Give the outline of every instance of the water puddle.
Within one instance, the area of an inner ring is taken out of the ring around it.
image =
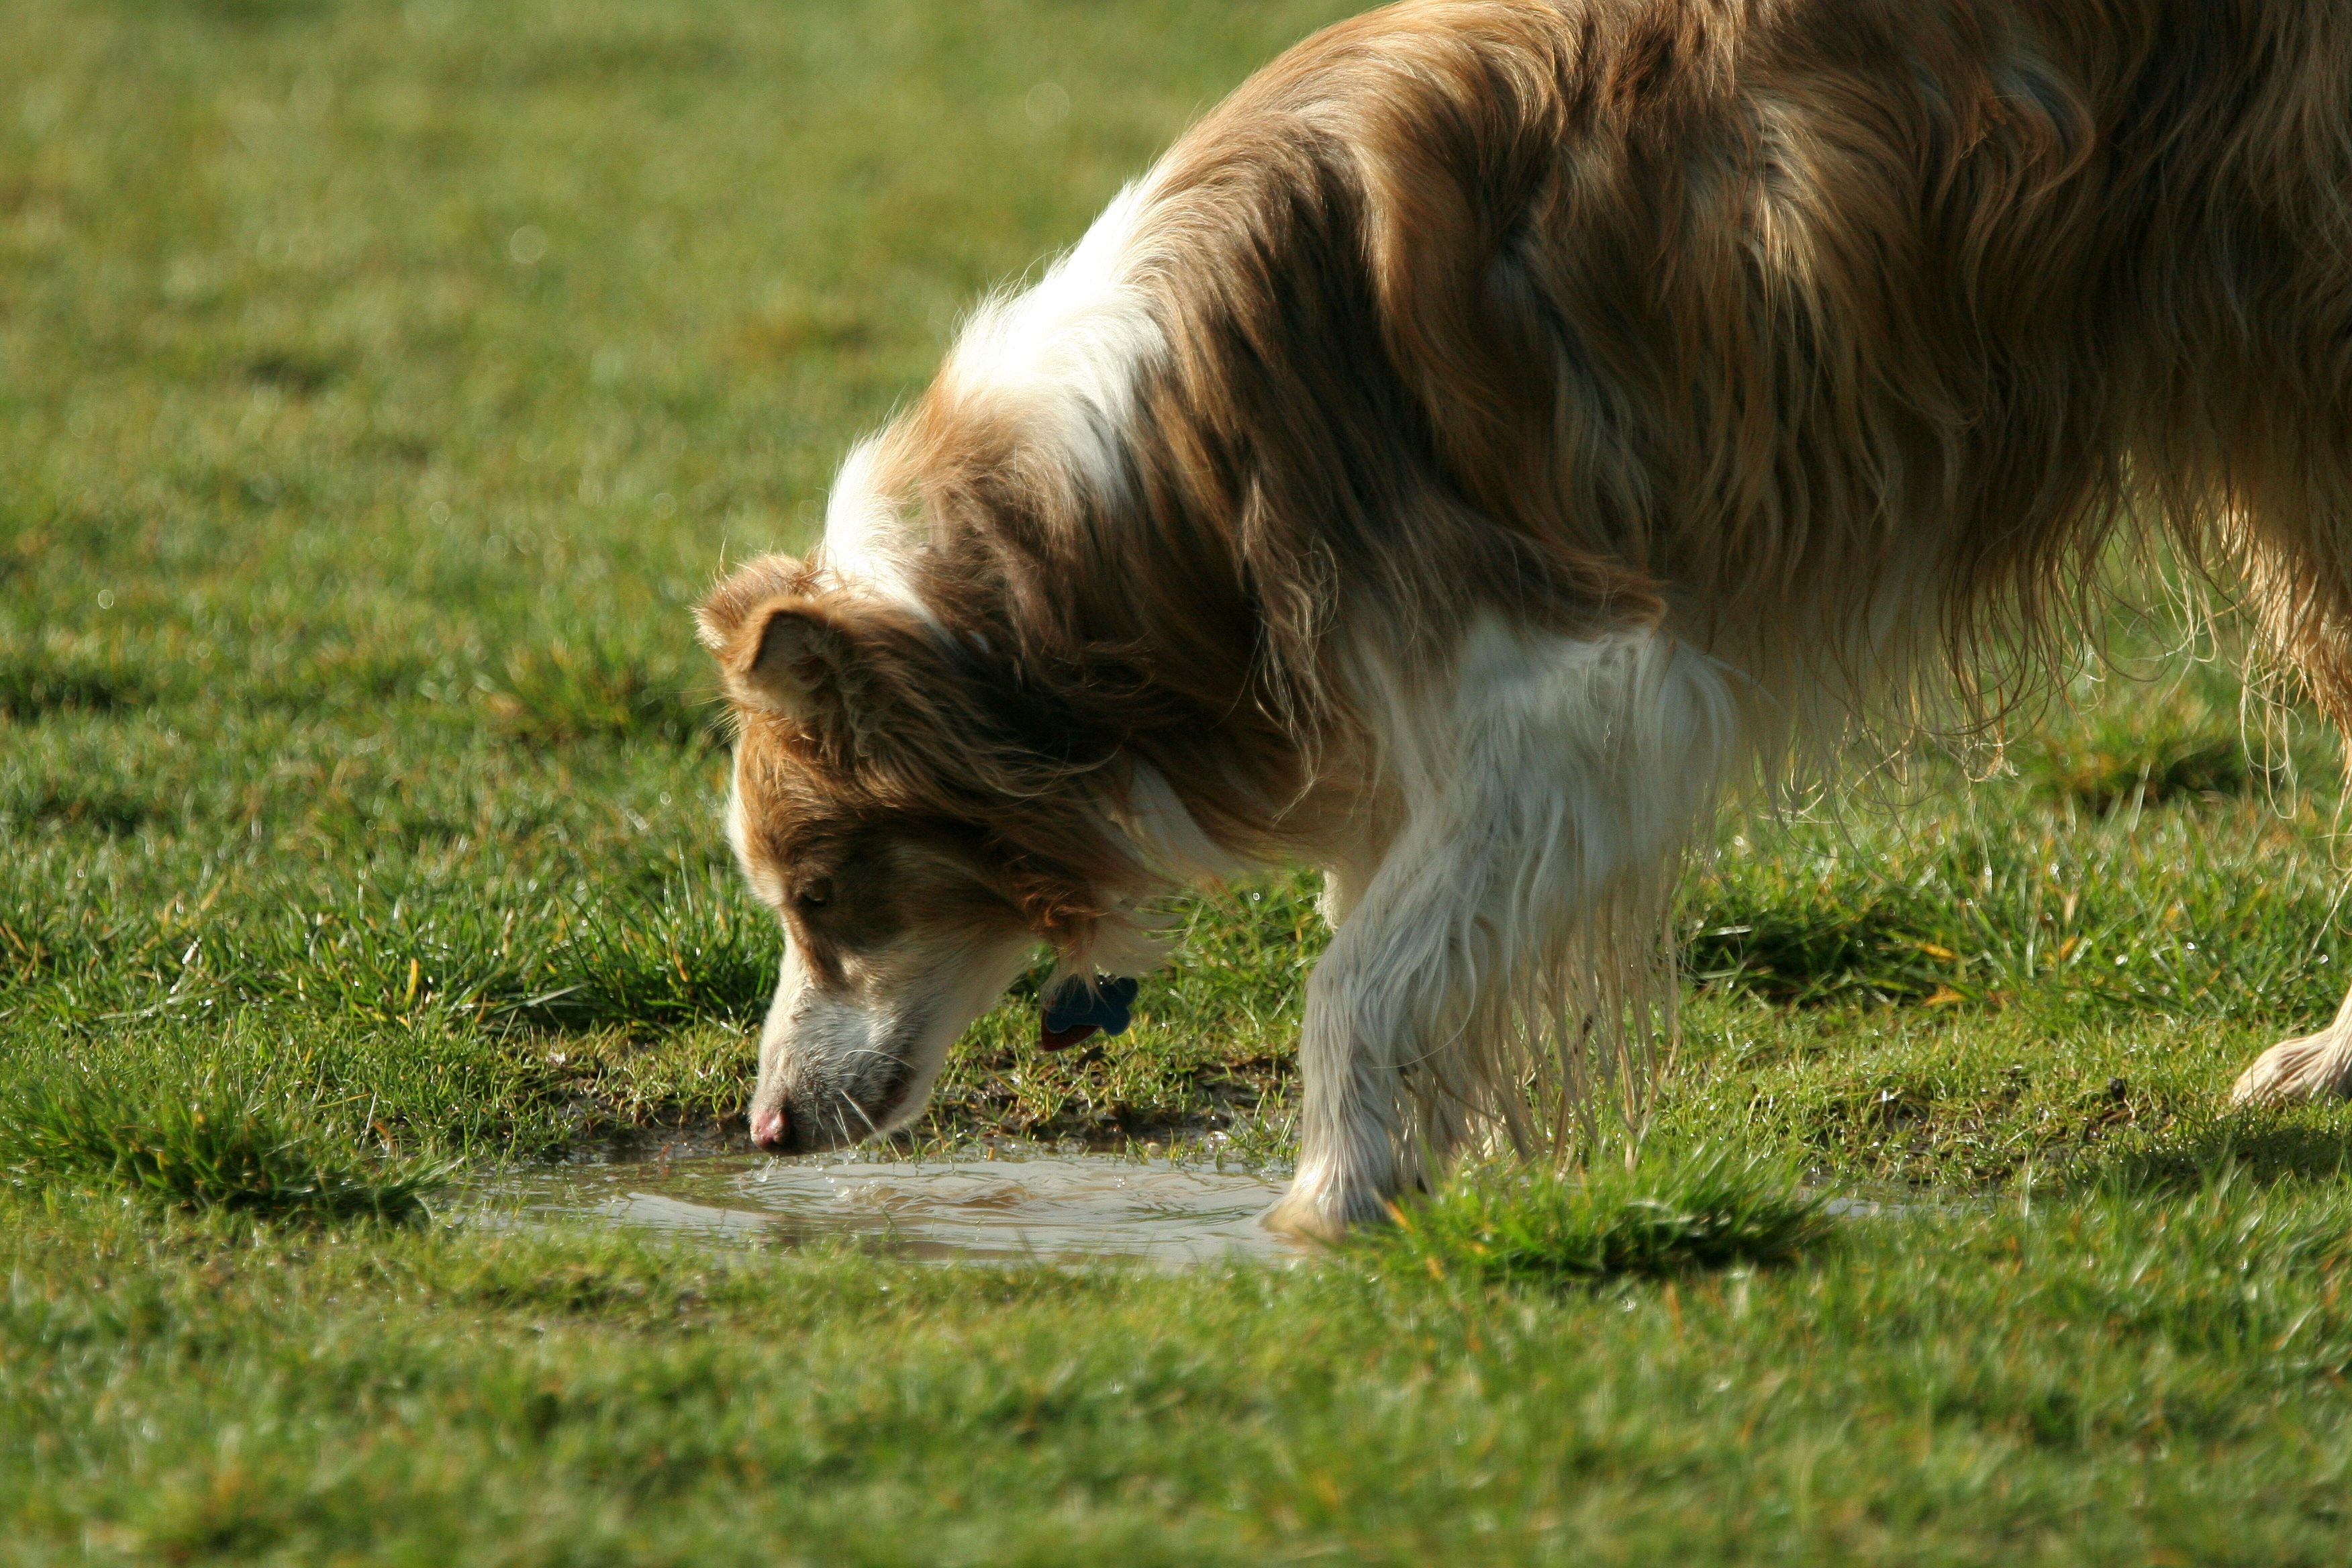
[[[1975,1212],[1974,1206],[1967,1204],[1932,1201],[1913,1196],[1877,1198],[1856,1195],[1832,1195],[1822,1201],[1822,1212],[1833,1218],[1854,1220],[1918,1220],[1946,1218]]]
[[[1024,1153],[1009,1158],[890,1162],[835,1155],[795,1160],[730,1152],[576,1163],[510,1172],[484,1183],[458,1207],[473,1223],[498,1226],[579,1222],[643,1230],[704,1243],[793,1247],[847,1237],[889,1255],[928,1261],[995,1263],[1127,1263],[1171,1270],[1236,1257],[1291,1261],[1310,1249],[1263,1228],[1260,1216],[1284,1192],[1282,1179],[1250,1170],[1100,1155]],[[1822,1204],[1826,1214],[1843,1221],[1897,1221],[1960,1212],[1892,1191],[1884,1196],[1834,1195]]]
[[[897,1256],[945,1262],[1127,1262],[1172,1269],[1233,1257],[1293,1258],[1301,1249],[1259,1225],[1260,1215],[1282,1194],[1282,1183],[1254,1172],[1086,1155],[908,1163],[777,1159],[740,1153],[535,1168],[496,1178],[467,1208],[478,1222],[528,1224],[582,1220],[712,1242],[795,1246],[849,1237]]]

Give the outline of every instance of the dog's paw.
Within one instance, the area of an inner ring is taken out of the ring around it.
[[[2301,1099],[2320,1099],[2330,1095],[2352,1097],[2352,1030],[2337,1026],[2314,1035],[2284,1042],[2265,1052],[2239,1077],[2231,1091],[2231,1102],[2240,1106]]]
[[[1346,1225],[1324,1209],[1310,1194],[1302,1194],[1295,1188],[1264,1215],[1260,1223],[1269,1230],[1296,1239],[1329,1244],[1338,1242],[1346,1233]]]
[[[1303,1171],[1286,1194],[1262,1217],[1266,1228],[1298,1238],[1329,1244],[1341,1240],[1350,1229],[1388,1221],[1391,1202],[1377,1191],[1373,1183]]]

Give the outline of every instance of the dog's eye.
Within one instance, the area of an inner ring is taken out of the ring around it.
[[[803,911],[819,910],[830,903],[833,894],[832,884],[827,880],[820,880],[805,887],[794,895],[794,905]]]

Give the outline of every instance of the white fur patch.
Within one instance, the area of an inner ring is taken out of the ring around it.
[[[1121,482],[1140,378],[1167,354],[1167,342],[1130,271],[1137,224],[1148,204],[1149,182],[1128,185],[1096,221],[1080,244],[1026,291],[998,296],[982,304],[964,328],[941,374],[950,386],[966,396],[1007,398],[1097,493],[1114,491]]]
[[[1127,800],[1108,809],[1107,815],[1152,875],[1199,889],[1216,887],[1251,869],[1249,863],[1220,845],[1204,831],[1164,775],[1149,764],[1135,763]],[[1139,976],[1164,964],[1173,941],[1174,922],[1165,910],[1130,899],[1118,907],[1117,917],[1100,923],[1090,944],[1065,954],[1047,984],[1048,992],[1065,980],[1101,974]]]
[[[724,816],[726,838],[740,864],[748,866],[747,839],[744,812],[739,781],[731,781]]]
[[[1246,864],[1208,837],[1160,770],[1139,763],[1134,766],[1129,798],[1123,809],[1112,813],[1113,820],[1153,872],[1180,883],[1198,887],[1223,882],[1248,870]]]
[[[1661,1021],[1670,1036],[1673,987],[1662,919],[1683,849],[1713,805],[1740,747],[1735,674],[1687,644],[1644,627],[1583,640],[1509,626],[1489,616],[1468,628],[1447,679],[1429,679],[1370,658],[1366,696],[1402,816],[1393,835],[1359,856],[1332,947],[1312,975],[1299,1055],[1307,1083],[1300,1173],[1277,1223],[1318,1232],[1375,1217],[1409,1174],[1403,1163],[1415,1142],[1439,1155],[1480,1133],[1476,1114],[1499,1120],[1514,1142],[1534,1131],[1518,1088],[1539,1050],[1551,1050],[1570,1096],[1644,1079]]]
[[[1129,279],[1129,253],[1149,184],[1137,182],[1121,192],[1074,247],[1034,288],[985,300],[964,327],[941,372],[941,380],[959,395],[1007,401],[1035,438],[1066,464],[1073,477],[1099,494],[1114,492],[1121,482],[1139,379],[1166,354],[1166,342],[1143,294]],[[939,622],[911,586],[911,567],[926,546],[919,525],[878,483],[879,441],[863,442],[845,458],[830,493],[821,556],[826,571],[842,587],[870,592],[914,611],[936,628]]]
[[[724,818],[726,837],[740,868],[756,897],[772,909],[782,903],[782,890],[769,869],[754,862],[749,851],[748,827],[739,776],[731,779]]]
[[[902,514],[896,500],[880,490],[876,469],[880,440],[872,437],[854,447],[843,463],[829,497],[821,556],[825,570],[842,587],[868,591],[909,608],[927,621],[936,621],[911,586],[909,568],[924,543]]]

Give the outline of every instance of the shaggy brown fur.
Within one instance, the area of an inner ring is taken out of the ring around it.
[[[1114,823],[1137,763],[1164,776],[1211,837],[1246,858],[1315,854],[1335,822],[1381,808],[1362,658],[1437,668],[1479,614],[1572,634],[1654,626],[1739,671],[1757,758],[1956,684],[1979,711],[2014,688],[2063,634],[2112,535],[2164,529],[2190,561],[2238,569],[2268,637],[2339,723],[2352,714],[2352,8],[2339,0],[1413,0],[1321,33],[1262,71],[1172,149],[1142,195],[1126,272],[1167,346],[1139,374],[1109,485],[1039,437],[1019,401],[947,374],[883,436],[874,472],[913,540],[903,584],[927,618],[795,562],[758,562],[714,595],[702,617],[747,712],[742,755],[778,864],[841,823],[911,816],[950,836],[1039,934],[1074,956],[1152,876]],[[779,611],[825,629],[799,660],[835,696],[817,708],[763,695],[752,666]]]

